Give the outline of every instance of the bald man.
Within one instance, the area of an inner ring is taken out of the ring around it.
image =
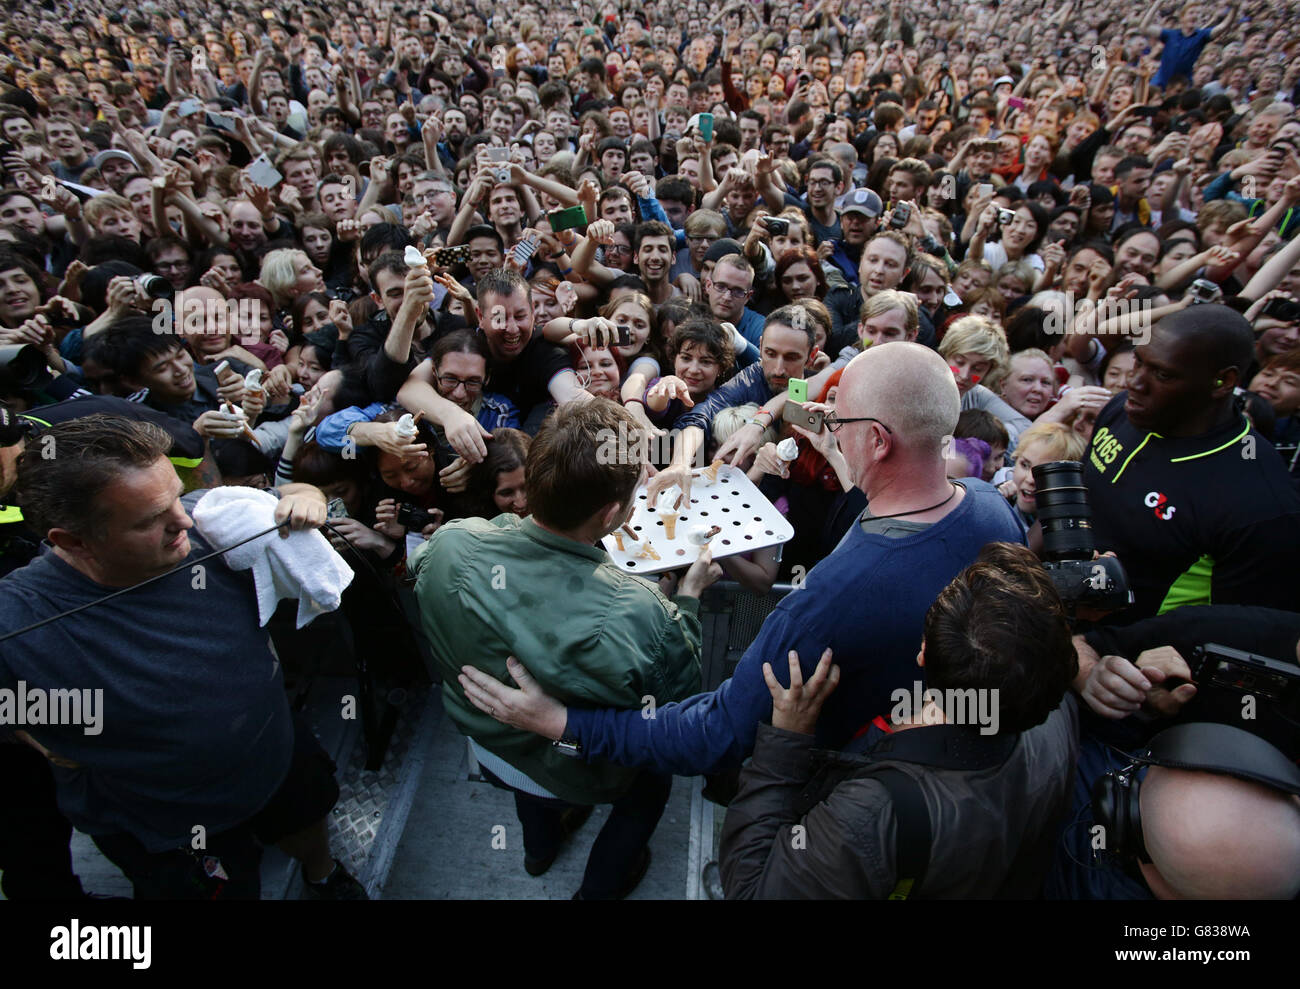
[[[1295,899],[1300,893],[1300,798],[1259,783],[1210,772],[1150,766],[1141,779],[1139,795],[1142,840],[1150,862],[1091,861],[1094,832],[1090,795],[1092,784],[1101,771],[1121,769],[1125,760],[1086,738],[1081,749],[1075,813],[1071,814],[1045,891],[1048,899]]]
[[[1206,772],[1151,766],[1140,788],[1140,802],[1144,842],[1152,862],[1138,864],[1145,882],[1157,899],[1295,899],[1300,893],[1300,798],[1261,784]]]
[[[510,671],[526,689],[517,691],[472,670],[465,673],[469,699],[507,723],[576,745],[583,755],[687,776],[737,766],[753,749],[758,725],[771,717],[772,704],[762,667],[769,662],[787,685],[789,651],[797,651],[806,681],[828,646],[842,675],[817,724],[817,742],[824,747],[840,748],[877,716],[889,714],[893,690],[914,688],[925,613],[940,591],[991,542],[1024,543],[1023,533],[1008,505],[990,485],[976,479],[947,480],[943,450],[960,413],[960,399],[950,368],[933,350],[913,343],[895,342],[872,348],[852,361],[844,372],[829,436],[822,443],[830,458],[844,457],[851,477],[871,502],[833,553],[811,570],[802,588],[786,597],[770,615],[731,678],[713,692],[698,694],[681,703],[657,705],[653,719],[634,711],[568,709],[545,694],[515,665]]]

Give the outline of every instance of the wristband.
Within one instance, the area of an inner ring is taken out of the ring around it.
[[[642,399],[633,397],[625,400],[622,402],[625,407],[631,404],[638,404],[645,408],[645,403]]]
[[[565,268],[561,273],[563,276],[567,276],[573,272],[573,267]]]

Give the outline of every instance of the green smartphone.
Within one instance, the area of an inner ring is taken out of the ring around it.
[[[791,378],[788,382],[787,400],[798,403],[802,403],[807,401],[808,388],[806,379]]]
[[[698,126],[701,139],[707,142],[712,140],[714,123],[714,114],[707,112],[701,112],[699,115]]]
[[[587,217],[583,205],[579,204],[574,206],[551,211],[547,215],[552,231],[556,232],[581,227],[587,224]]]

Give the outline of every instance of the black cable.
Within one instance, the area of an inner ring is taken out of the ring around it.
[[[194,560],[188,559],[170,570],[141,582],[116,591],[77,607],[57,614],[0,636],[0,643],[80,612],[129,592],[161,580],[179,571],[187,569],[276,531],[289,522],[285,521],[260,532]],[[376,581],[387,591],[387,586],[361,550],[351,543],[347,536],[327,520],[324,525],[338,536],[362,563]],[[403,621],[407,622],[407,617],[394,596],[388,591],[387,598]]]
[[[289,524],[287,520],[230,545],[214,551],[196,560],[188,559],[170,570],[141,582],[116,591],[77,607],[0,636],[0,643],[80,612],[129,592],[161,580],[181,570],[187,569],[240,546],[276,531],[284,525]]]

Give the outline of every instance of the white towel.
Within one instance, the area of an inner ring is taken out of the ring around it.
[[[297,628],[302,628],[318,615],[338,608],[342,593],[354,577],[353,571],[318,530],[299,530],[283,538],[275,531],[221,555],[232,570],[252,570],[255,581],[261,627],[267,624],[281,599],[298,599]],[[211,490],[196,503],[192,518],[203,537],[215,549],[235,543],[273,525],[279,499],[270,492],[248,487],[223,486]]]

